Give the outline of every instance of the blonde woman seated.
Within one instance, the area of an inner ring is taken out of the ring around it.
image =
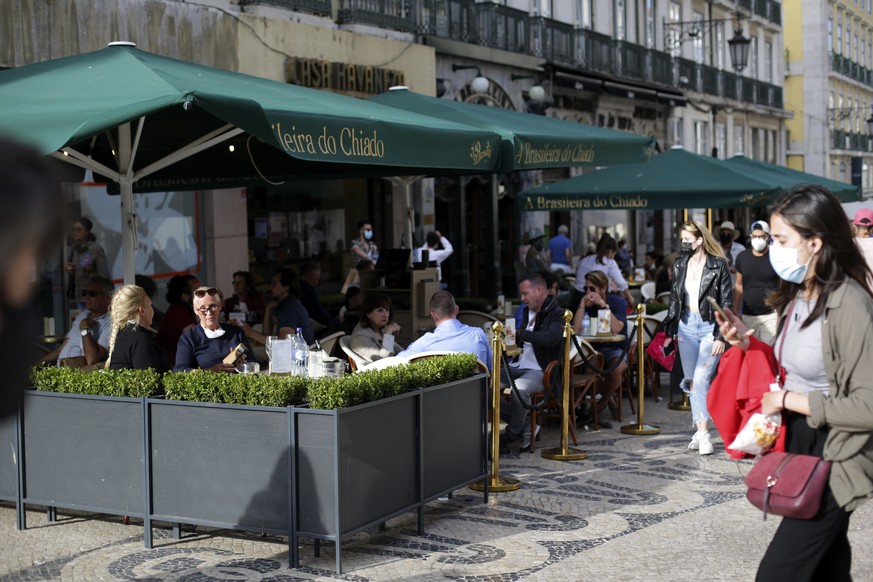
[[[390,299],[387,295],[380,293],[366,295],[362,306],[360,320],[354,329],[350,338],[349,347],[363,358],[372,361],[395,355],[404,349],[395,341],[393,337],[401,328],[396,322],[391,322],[392,314],[392,308]],[[386,341],[386,336],[392,337]]]
[[[115,290],[110,305],[110,315],[112,327],[109,343],[109,356],[108,365],[109,369],[154,369],[158,372],[165,372],[168,368],[167,358],[157,345],[154,332],[151,328],[154,311],[151,299],[143,288],[136,285],[127,285]]]

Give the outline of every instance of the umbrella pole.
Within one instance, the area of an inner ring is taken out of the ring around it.
[[[120,207],[121,219],[123,270],[124,284],[133,284],[135,279],[134,258],[134,250],[136,238],[136,228],[135,215],[133,211],[133,191],[131,167],[132,146],[131,141],[131,128],[129,122],[119,126],[118,135],[118,153],[119,181],[121,201]]]

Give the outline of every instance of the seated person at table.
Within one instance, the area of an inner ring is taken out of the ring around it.
[[[354,329],[350,338],[349,347],[361,357],[372,362],[379,359],[395,355],[404,348],[395,341],[393,336],[402,328],[395,322],[391,322],[392,316],[392,307],[390,298],[382,293],[367,293],[364,298],[359,322]],[[386,347],[385,335],[391,335],[391,339]]]
[[[324,327],[331,329],[337,327],[340,322],[322,305],[316,289],[321,283],[321,270],[315,263],[307,262],[300,267],[299,278],[300,300],[309,315],[309,318]]]
[[[410,357],[422,352],[435,351],[445,351],[469,353],[476,355],[490,370],[492,352],[487,337],[482,329],[466,325],[457,320],[459,308],[450,292],[444,290],[434,293],[430,301],[430,315],[436,327],[434,331],[426,333],[398,355],[402,357]]]
[[[542,271],[537,273],[542,277],[546,284],[548,295],[557,298],[559,293],[559,280],[556,274],[551,271]],[[523,319],[524,311],[526,307],[524,303],[521,303],[515,313],[516,329],[521,329]]]
[[[167,357],[168,365],[172,367],[175,363],[176,355],[179,339],[184,332],[196,325],[198,319],[192,309],[193,290],[200,287],[200,282],[195,275],[177,275],[171,278],[167,285],[166,299],[169,304],[157,333],[156,338],[158,344]]]
[[[66,338],[60,347],[46,354],[40,361],[45,363],[56,362],[59,366],[65,358],[84,357],[83,365],[92,365],[105,361],[107,357],[111,331],[111,322],[108,310],[111,294],[114,288],[111,280],[98,276],[92,276],[81,291],[81,295],[85,308],[74,321]]]
[[[167,358],[157,345],[154,334],[150,329],[154,313],[154,308],[150,297],[144,288],[134,285],[126,285],[116,290],[113,295],[110,310],[112,329],[109,345],[109,369],[154,369],[161,374],[168,369]]]
[[[296,274],[288,269],[279,269],[271,279],[271,289],[272,301],[268,304],[265,315],[263,333],[255,331],[246,322],[230,322],[241,326],[245,336],[265,345],[267,336],[271,335],[271,331],[275,328],[277,337],[281,339],[286,338],[288,334],[296,333],[296,329],[300,328],[307,345],[311,344],[315,338],[307,311],[298,298],[299,292],[299,287]],[[276,322],[274,327],[272,323],[274,318]]]
[[[563,312],[555,297],[548,294],[546,282],[541,275],[534,273],[525,276],[519,284],[520,299],[525,303],[521,325],[517,327],[515,342],[523,350],[507,368],[501,368],[501,381],[509,386],[509,376],[514,380],[520,401],[514,391],[509,407],[501,409],[501,415],[509,418],[504,441],[509,452],[515,453],[530,446],[528,411],[522,402],[530,406],[532,392],[541,391],[543,386],[543,372],[551,361],[561,357],[561,346],[564,325]]]
[[[613,334],[626,334],[627,324],[627,303],[621,296],[607,293],[609,281],[605,273],[601,271],[592,271],[586,274],[584,286],[585,292],[573,320],[573,327],[576,334],[580,334],[582,330],[582,320],[586,312],[590,316],[593,335],[598,317],[598,310],[610,309],[610,329]],[[617,418],[613,395],[620,386],[623,374],[627,367],[626,349],[628,344],[627,339],[621,342],[605,343],[598,344],[596,337],[587,337],[587,341],[604,356],[605,370],[617,366],[604,379],[601,400],[597,403],[598,416],[604,408],[609,405],[614,418]],[[600,425],[611,429],[611,424],[600,421]]]
[[[179,340],[174,371],[181,372],[199,368],[205,370],[221,372],[232,372],[236,369],[235,365],[223,363],[224,358],[241,343],[245,346],[244,358],[253,360],[253,354],[250,346],[241,329],[235,325],[219,323],[219,314],[222,308],[223,300],[221,292],[217,289],[203,286],[194,290],[193,308],[200,322],[183,333]]]
[[[266,303],[262,295],[257,292],[253,277],[249,271],[238,271],[232,274],[232,281],[233,295],[224,301],[223,311],[227,314],[234,312],[240,312],[257,314],[253,316],[246,319],[256,323],[262,321],[266,307]]]

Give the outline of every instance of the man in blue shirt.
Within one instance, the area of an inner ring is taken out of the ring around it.
[[[572,255],[571,248],[571,242],[567,235],[570,229],[565,225],[560,225],[556,236],[551,238],[548,245],[547,256],[550,262],[552,271],[562,270],[566,272],[570,272]]]
[[[399,353],[398,357],[410,357],[420,353],[434,351],[445,351],[471,353],[475,355],[490,369],[492,354],[491,348],[483,329],[470,326],[463,324],[456,319],[459,309],[451,292],[442,290],[435,292],[430,301],[430,314],[436,326],[434,332],[428,332],[408,346],[406,350]]]

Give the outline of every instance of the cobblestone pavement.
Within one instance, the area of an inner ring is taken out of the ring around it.
[[[625,436],[617,428],[580,432],[580,447],[590,454],[585,461],[561,462],[542,459],[540,449],[559,444],[558,428],[545,427],[535,453],[513,458],[501,457],[501,474],[518,477],[524,485],[516,492],[492,494],[489,504],[483,504],[481,494],[468,489],[458,490],[451,499],[427,505],[425,535],[416,534],[416,516],[407,513],[389,521],[385,532],[375,529],[359,534],[343,545],[344,575],[334,575],[333,544],[323,543],[320,557],[314,557],[314,545],[307,540],[301,545],[301,569],[288,569],[287,539],[200,528],[175,541],[169,529],[155,529],[154,549],[144,549],[141,523],[121,524],[120,518],[61,511],[57,522],[48,522],[41,507],[27,512],[28,530],[16,531],[14,509],[7,504],[0,506],[0,580],[86,580],[185,581],[254,580],[268,582],[336,579],[362,581],[439,580],[692,580],[749,581],[780,519],[761,520],[761,514],[745,501],[742,480],[751,462],[729,462],[718,441],[715,454],[706,458],[685,449],[692,432],[688,413],[670,411],[665,403],[646,402],[647,422],[662,426],[661,434],[653,436]],[[873,503],[857,510],[850,524],[855,581],[873,580]]]

